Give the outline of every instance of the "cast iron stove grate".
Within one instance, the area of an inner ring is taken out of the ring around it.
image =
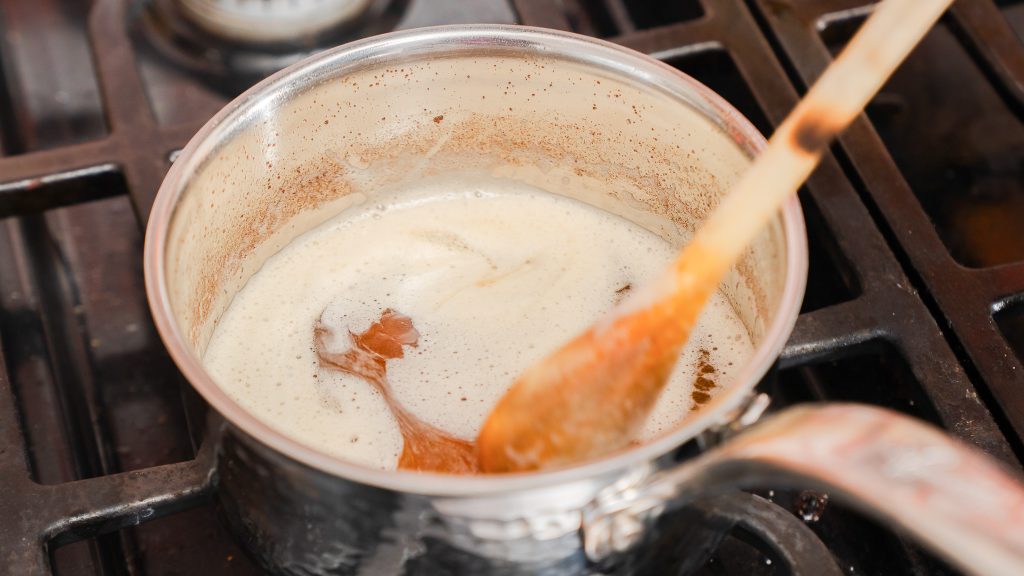
[[[210,502],[209,451],[194,424],[203,404],[184,389],[148,318],[141,276],[141,225],[174,154],[226,98],[157,60],[132,33],[138,7],[123,0],[99,0],[92,6],[69,0],[1,1],[0,6],[0,217],[0,356],[0,572],[18,574],[260,574],[223,532]],[[764,384],[779,407],[806,400],[841,399],[881,404],[930,421],[1018,468],[1024,449],[1024,365],[1024,251],[1015,225],[1024,207],[1021,113],[1024,101],[1024,3],[961,0],[823,163],[802,193],[812,248],[808,293],[798,325],[780,361],[778,378]],[[682,0],[675,2],[604,0],[515,0],[510,7],[497,0],[478,17],[565,29],[610,39],[655,56],[698,78],[725,96],[767,133],[870,9],[866,0]],[[699,573],[820,573],[821,557],[793,555],[794,537],[820,552],[823,541],[844,574],[953,572],[885,528],[811,494],[785,493],[766,486],[760,493],[779,506],[745,495],[740,517],[718,502],[716,512],[733,529]],[[767,510],[769,529],[752,520],[751,502]],[[985,132],[964,137],[966,128],[980,124]],[[462,11],[438,8],[435,18]]]

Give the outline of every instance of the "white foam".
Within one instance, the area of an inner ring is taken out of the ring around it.
[[[399,400],[422,419],[465,439],[473,438],[493,405],[522,370],[602,316],[613,306],[623,285],[639,286],[661,272],[676,252],[667,242],[637,225],[581,203],[508,181],[426,183],[381,204],[352,209],[299,237],[266,262],[235,297],[210,342],[203,361],[217,382],[238,402],[274,428],[332,455],[382,469],[394,469],[403,443],[397,427],[381,397],[360,379],[320,368],[313,350],[312,326],[320,316],[337,333],[365,330],[388,307],[410,316],[421,335],[420,346],[388,364],[389,378]],[[672,378],[645,428],[644,438],[670,429],[690,410],[699,347],[709,351],[717,382],[725,382],[753,351],[748,336],[727,301],[717,294],[702,316]]]

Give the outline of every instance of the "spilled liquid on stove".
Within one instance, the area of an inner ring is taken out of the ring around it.
[[[431,181],[346,211],[292,241],[249,279],[222,317],[202,360],[219,385],[246,409],[278,431],[328,454],[375,468],[471,473],[475,470],[472,443],[488,413],[519,373],[600,318],[632,288],[658,276],[675,255],[675,247],[641,226],[588,205],[513,182],[491,179]],[[639,439],[647,439],[673,428],[690,411],[708,402],[753,351],[748,334],[723,296],[716,294],[705,310]],[[426,457],[435,448],[440,457]]]

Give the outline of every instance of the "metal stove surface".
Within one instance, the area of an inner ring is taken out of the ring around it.
[[[204,407],[178,375],[148,319],[141,269],[142,226],[153,196],[175,152],[231,95],[198,80],[161,60],[138,34],[139,5],[123,0],[0,0],[0,383],[0,574],[260,574],[219,524],[206,467],[210,454],[197,423]],[[812,249],[808,297],[775,379],[762,385],[778,407],[809,400],[843,399],[885,406],[928,420],[1019,469],[1024,449],[1024,248],[1018,222],[1024,221],[1024,1],[960,0],[817,169],[802,193]],[[413,1],[399,27],[451,22],[517,22],[602,36],[652,55],[696,77],[729,99],[765,133],[771,131],[871,8],[868,0],[561,0]],[[702,574],[825,574],[831,560],[845,574],[935,574],[956,573],[885,527],[816,495],[765,488],[758,493],[699,503],[729,533],[716,548],[678,559],[667,549],[663,574],[685,566]],[[671,536],[671,518],[658,527]]]

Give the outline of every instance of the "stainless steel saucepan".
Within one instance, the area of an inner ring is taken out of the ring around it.
[[[159,192],[146,233],[145,268],[148,296],[160,332],[174,359],[190,382],[223,419],[217,427],[217,495],[234,532],[267,567],[284,574],[417,573],[589,573],[612,570],[650,544],[649,523],[702,493],[768,483],[819,487],[909,532],[969,572],[1010,574],[1024,572],[1024,491],[992,462],[932,428],[895,413],[853,404],[798,407],[757,423],[768,399],[754,394],[755,385],[772,367],[795,322],[805,287],[808,248],[798,201],[789,202],[721,286],[756,345],[751,358],[705,407],[688,415],[676,430],[643,445],[570,468],[531,474],[471,477],[374,470],[326,455],[251,415],[225,393],[203,368],[202,356],[220,317],[237,292],[264,261],[297,235],[388,188],[431,176],[460,174],[521,181],[628,218],[680,246],[764,145],[763,137],[723,99],[684,74],[641,54],[601,41],[561,32],[507,26],[465,26],[416,30],[375,37],[320,54],[272,76],[233,101],[203,128],[178,157]],[[702,455],[676,462],[674,450],[699,436],[713,446]]]

